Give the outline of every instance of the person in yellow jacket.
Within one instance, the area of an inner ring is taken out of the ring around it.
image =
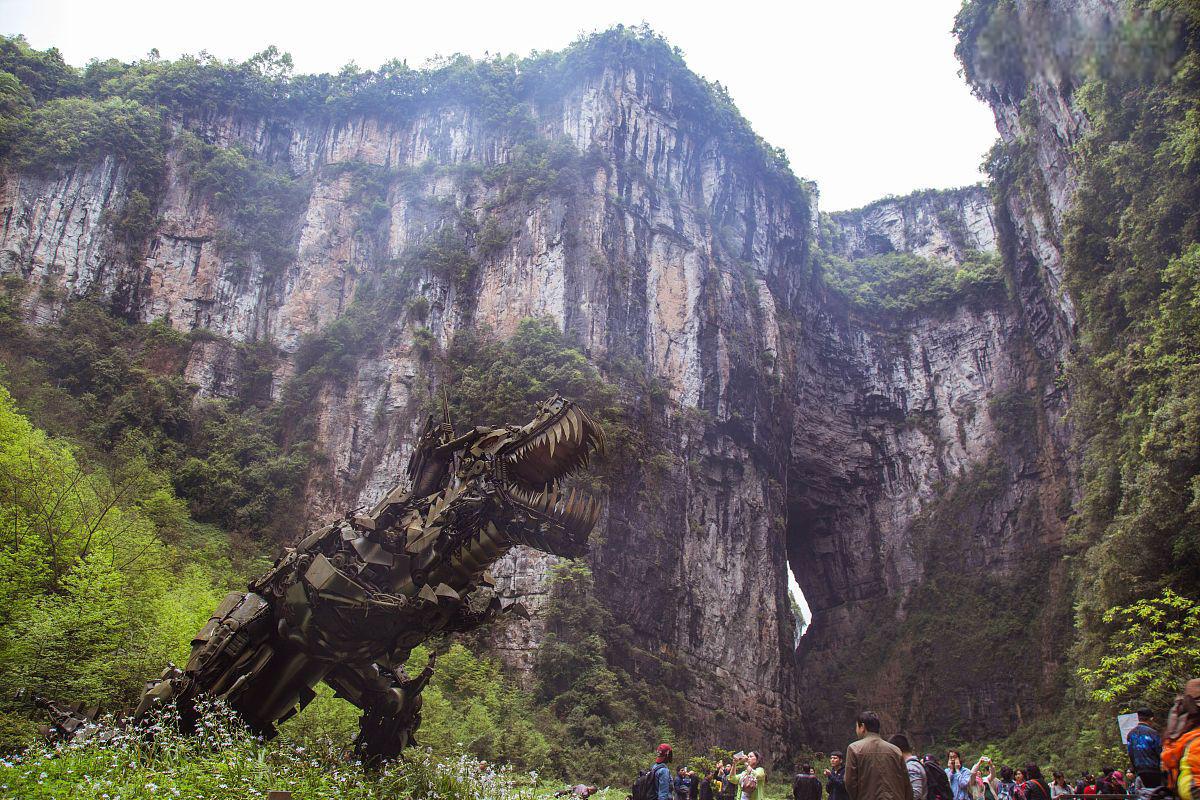
[[[1182,693],[1178,696],[1170,714],[1163,736],[1162,767],[1167,777],[1168,787],[1174,790],[1179,800],[1200,800],[1200,679],[1192,679],[1187,682]]]

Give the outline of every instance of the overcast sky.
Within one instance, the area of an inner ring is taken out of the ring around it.
[[[854,208],[884,195],[969,184],[980,180],[979,163],[996,136],[990,111],[970,94],[958,73],[950,30],[960,0],[794,0],[789,4],[740,1],[717,4],[615,0],[591,3],[533,0],[422,2],[224,0],[178,3],[167,0],[0,0],[0,31],[24,34],[35,48],[58,47],[70,63],[82,65],[92,58],[136,59],[156,47],[165,58],[204,49],[219,57],[242,59],[272,44],[292,53],[298,72],[334,71],[350,60],[367,69],[396,56],[416,67],[435,54],[519,53],[562,48],[583,32],[645,21],[683,50],[692,70],[724,84],[758,133],[772,144],[786,149],[796,174],[819,182],[823,210]]]

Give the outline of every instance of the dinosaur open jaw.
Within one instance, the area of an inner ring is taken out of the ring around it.
[[[600,502],[578,489],[563,490],[556,483],[542,491],[534,491],[523,489],[515,485],[509,485],[508,494],[534,516],[540,517],[560,528],[572,538],[584,537],[592,530],[599,516],[601,508]]]
[[[534,516],[555,524],[573,537],[586,536],[594,526],[600,512],[600,502],[578,489],[567,489],[561,486],[561,480],[587,467],[593,452],[603,452],[605,441],[601,428],[587,413],[575,406],[569,404],[545,420],[538,421],[523,439],[502,455],[507,494]]]
[[[517,443],[502,454],[508,476],[529,487],[550,487],[561,479],[588,466],[593,451],[603,452],[605,442],[603,432],[597,423],[585,412],[573,405],[568,405],[549,419],[539,424]]]

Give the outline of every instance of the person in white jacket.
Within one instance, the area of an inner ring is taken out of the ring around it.
[[[971,800],[998,800],[999,781],[995,773],[995,766],[989,757],[982,755],[971,770],[968,787],[970,794]]]

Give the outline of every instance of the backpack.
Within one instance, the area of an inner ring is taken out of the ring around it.
[[[927,800],[953,800],[953,794],[949,779],[943,769],[935,763],[927,761],[923,763],[926,778]]]
[[[648,770],[639,774],[632,787],[631,796],[633,800],[658,800],[658,788],[657,771],[660,766],[666,768],[664,765],[656,764]]]
[[[1163,749],[1162,764],[1166,769],[1168,776],[1168,785],[1172,787],[1180,800],[1200,800],[1200,746],[1196,746],[1200,739],[1200,728],[1195,728],[1186,732],[1176,739],[1166,742]]]

